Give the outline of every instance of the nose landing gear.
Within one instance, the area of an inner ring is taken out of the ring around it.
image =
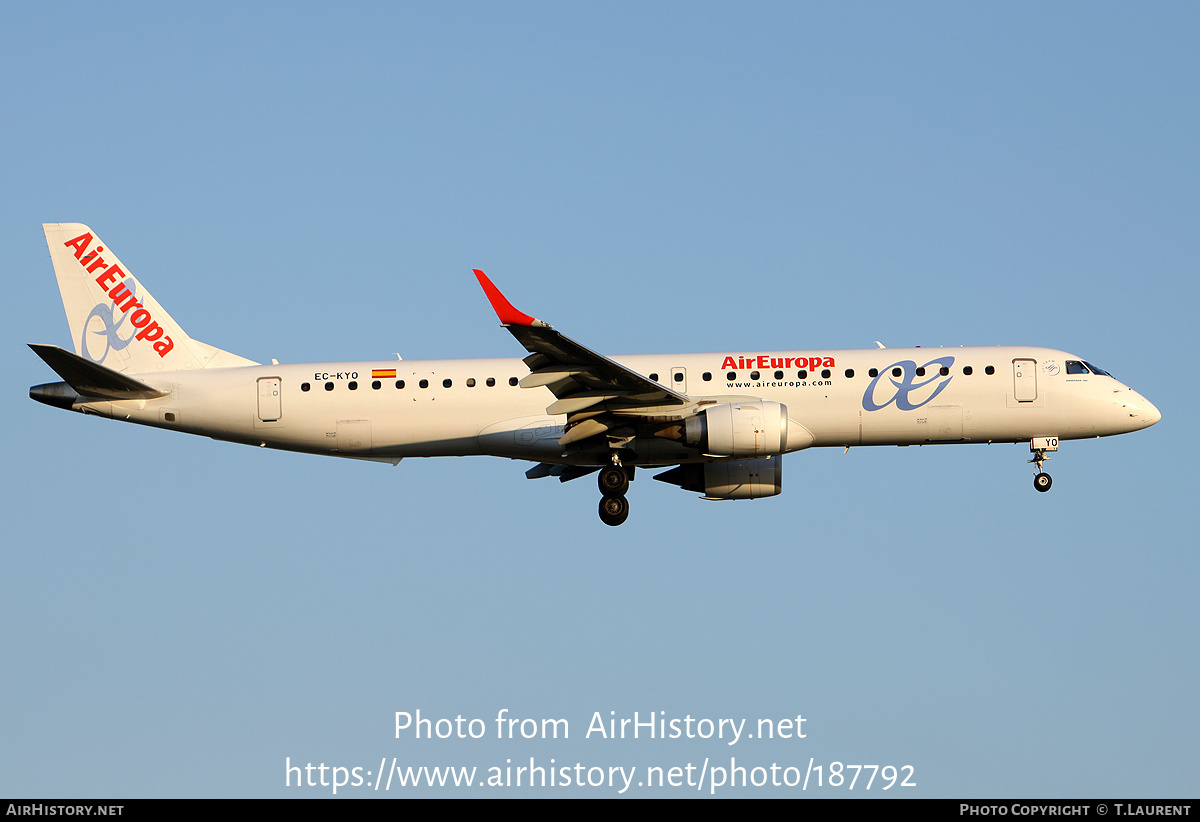
[[[630,478],[628,472],[620,463],[614,453],[613,464],[600,470],[598,484],[602,497],[599,506],[599,517],[606,525],[616,526],[625,522],[629,514],[629,504],[625,496],[628,490]]]
[[[1034,457],[1027,462],[1035,464],[1038,471],[1034,479],[1034,487],[1038,492],[1047,492],[1052,486],[1052,479],[1050,475],[1042,471],[1043,463],[1049,459],[1046,452],[1056,452],[1058,448],[1058,437],[1041,437],[1032,439],[1030,443],[1030,450]]]

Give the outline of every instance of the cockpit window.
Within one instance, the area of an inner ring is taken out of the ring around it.
[[[1067,374],[1092,374],[1112,377],[1109,373],[1090,363],[1078,361],[1067,361],[1066,366]]]

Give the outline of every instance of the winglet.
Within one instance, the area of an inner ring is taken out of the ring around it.
[[[515,325],[545,327],[551,327],[541,321],[516,309],[482,271],[478,269],[473,269],[474,273],[502,324],[507,325]]]

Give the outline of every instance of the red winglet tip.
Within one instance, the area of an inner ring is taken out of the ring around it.
[[[510,324],[530,326],[534,325],[538,320],[516,309],[482,271],[478,269],[473,269],[474,273],[502,324]]]

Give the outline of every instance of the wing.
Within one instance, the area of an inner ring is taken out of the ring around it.
[[[475,274],[501,322],[530,353],[524,360],[531,373],[520,381],[520,387],[527,388],[546,386],[557,399],[546,408],[547,414],[568,416],[567,429],[558,444],[566,447],[604,434],[611,440],[623,437],[622,427],[635,418],[668,408],[693,406],[693,400],[585,347],[556,331],[553,327],[514,308],[482,271],[475,269]]]

